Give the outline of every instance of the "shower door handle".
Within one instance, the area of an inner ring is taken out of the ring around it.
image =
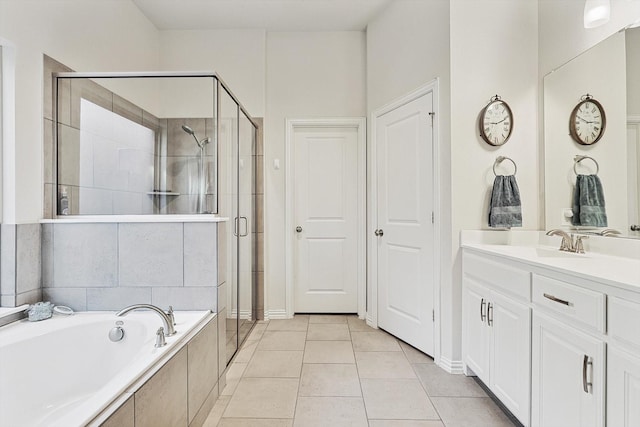
[[[246,237],[248,234],[248,221],[247,217],[243,216],[239,216],[241,217],[235,217],[234,220],[234,231],[233,233],[235,237]],[[240,233],[240,220],[244,220],[244,233]]]
[[[243,216],[240,216],[240,219],[244,220],[244,232],[243,234],[239,234],[239,237],[246,237],[248,234],[248,221],[247,217]]]

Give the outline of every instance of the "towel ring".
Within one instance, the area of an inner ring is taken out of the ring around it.
[[[508,157],[504,156],[498,156],[495,161],[493,167],[493,172],[495,176],[498,176],[495,169],[498,164],[505,160],[509,160],[513,165],[514,167],[514,171],[513,175],[515,176],[517,172],[517,166],[514,160]]]
[[[594,162],[596,166],[596,171],[595,175],[598,175],[599,171],[599,165],[597,161],[593,158],[589,156],[580,155],[576,155],[574,158],[574,164],[573,169],[575,174],[578,175],[578,173],[576,169],[576,166],[583,160],[588,159]]]

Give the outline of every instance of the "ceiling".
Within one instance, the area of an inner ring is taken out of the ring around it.
[[[244,29],[265,29],[269,31],[333,31],[364,30],[368,22],[381,10],[394,0],[132,0],[142,12],[159,30]]]

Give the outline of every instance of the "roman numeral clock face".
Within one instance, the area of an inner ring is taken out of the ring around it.
[[[507,141],[511,134],[513,127],[513,119],[511,109],[504,101],[495,98],[482,110],[480,117],[480,135],[488,144],[496,146],[503,145]]]
[[[606,122],[605,112],[601,104],[592,98],[588,97],[576,105],[570,117],[570,133],[573,139],[583,145],[590,145],[599,141],[604,133]]]

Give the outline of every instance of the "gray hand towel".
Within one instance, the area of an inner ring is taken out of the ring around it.
[[[493,228],[501,228],[522,227],[522,221],[521,200],[518,186],[514,175],[505,176],[503,175],[497,175],[494,181],[491,199],[489,215],[489,226]]]
[[[597,175],[577,175],[572,207],[573,211],[572,224],[575,226],[583,226],[606,227],[608,223],[605,208],[605,201],[601,181]]]

